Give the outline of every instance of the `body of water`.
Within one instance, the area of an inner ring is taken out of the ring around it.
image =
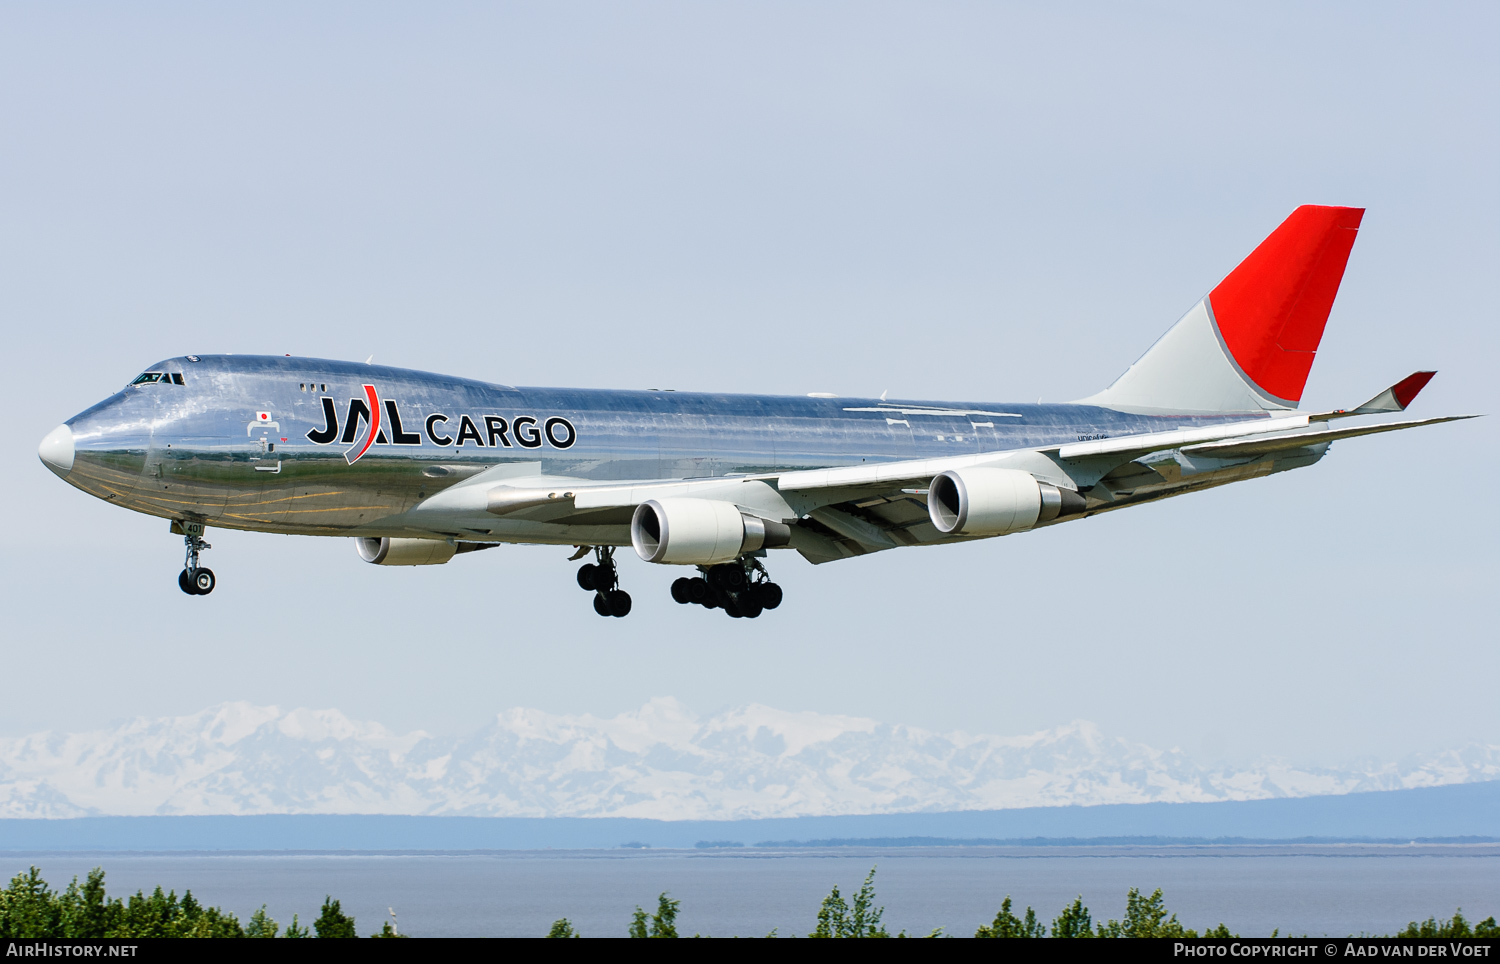
[[[326,894],[338,898],[364,934],[376,931],[394,907],[401,931],[417,936],[541,936],[557,918],[568,917],[585,936],[624,936],[635,905],[652,910],[662,890],[681,901],[679,931],[715,936],[805,935],[813,929],[819,904],[834,885],[851,895],[871,867],[877,867],[876,888],[890,930],[924,935],[936,928],[964,937],[991,919],[1007,894],[1020,914],[1030,904],[1047,923],[1080,893],[1097,921],[1122,916],[1127,888],[1164,889],[1167,905],[1185,925],[1200,930],[1222,922],[1241,935],[1394,933],[1412,919],[1449,915],[1460,905],[1472,921],[1500,913],[1500,845],[1328,846],[1014,848],[1010,847],[691,851],[634,850],[435,853],[0,853],[0,871],[8,878],[34,864],[56,889],[102,865],[113,897],[160,885],[236,913],[243,922],[262,904],[285,926],[296,912],[305,925],[315,918]]]

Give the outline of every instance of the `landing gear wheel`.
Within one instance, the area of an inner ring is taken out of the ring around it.
[[[705,579],[698,577],[693,577],[688,580],[687,590],[689,601],[709,606],[713,595]]]
[[[725,596],[722,603],[722,607],[726,614],[733,618],[742,618],[744,615],[740,607],[733,597]]]
[[[680,604],[690,604],[693,600],[691,593],[691,584],[692,580],[684,577],[676,579],[671,586],[671,594],[674,601]]]
[[[760,583],[756,588],[756,597],[764,609],[773,610],[777,608],[783,600],[783,591],[779,585],[772,582]]]
[[[762,612],[763,606],[755,594],[747,592],[739,594],[738,607],[742,618],[756,619]]]
[[[721,564],[713,567],[708,570],[707,578],[710,585],[724,592],[737,592],[743,589],[747,581],[745,570],[739,564]]]
[[[576,580],[579,587],[592,592],[594,610],[601,616],[623,617],[631,611],[631,596],[619,588],[618,572],[613,558],[614,548],[609,546],[593,546],[596,562],[582,565],[577,571]],[[584,554],[580,552],[574,559]]]
[[[191,571],[189,578],[193,593],[197,595],[207,595],[212,592],[216,584],[214,573],[209,568],[198,568]]]
[[[593,605],[596,612],[601,616],[612,616],[622,618],[630,613],[632,606],[632,599],[627,592],[620,590],[611,590],[606,592],[599,592],[595,594]]]
[[[178,578],[179,588],[185,593],[191,595],[206,595],[212,592],[215,586],[215,577],[211,570],[199,566],[200,553],[212,547],[202,538],[206,528],[202,523],[185,520],[173,521],[173,531],[184,534],[185,554],[185,565]]]

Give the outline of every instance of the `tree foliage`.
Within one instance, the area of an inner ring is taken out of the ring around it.
[[[979,927],[975,934],[975,938],[1036,938],[1045,936],[1045,928],[1038,921],[1034,910],[1028,906],[1024,917],[1017,917],[1012,911],[1012,900],[1007,894],[992,924]]]
[[[181,896],[157,886],[150,894],[140,891],[124,900],[107,896],[104,871],[98,867],[89,872],[81,885],[75,877],[64,891],[53,891],[35,866],[13,878],[8,887],[0,890],[0,938],[89,939],[276,937],[281,929],[262,905],[243,927],[235,915],[216,907],[205,907],[187,890]],[[338,901],[329,898],[317,923],[318,936],[357,936],[353,931],[353,918],[342,914]],[[282,933],[282,937],[311,937],[294,915],[293,924]]]
[[[581,936],[574,928],[571,923],[566,917],[553,922],[552,926],[546,938],[577,938]]]
[[[1175,914],[1170,915],[1165,906],[1162,891],[1158,888],[1148,897],[1143,897],[1137,888],[1130,888],[1127,894],[1126,912],[1122,921],[1111,920],[1098,926],[1098,937],[1163,938],[1197,937],[1196,933],[1187,930],[1179,923]]]
[[[245,936],[253,938],[275,938],[279,929],[279,924],[268,916],[266,906],[262,905],[259,909],[252,914],[249,924],[245,927]]]
[[[1079,895],[1072,904],[1065,908],[1053,922],[1051,935],[1055,938],[1090,938],[1094,936],[1091,914]]]
[[[1411,922],[1406,929],[1394,936],[1404,938],[1500,938],[1500,926],[1493,915],[1473,926],[1464,918],[1460,907],[1451,918],[1444,922],[1431,917],[1425,922]]]
[[[126,900],[108,898],[104,885],[104,872],[99,867],[90,872],[81,887],[76,877],[62,893],[54,892],[42,878],[39,869],[33,866],[26,873],[18,874],[0,894],[0,937],[29,938],[49,938],[242,937],[244,932],[235,916],[214,907],[203,907],[188,890],[180,899],[174,891],[165,893],[159,886],[149,896],[140,891]]]
[[[675,924],[676,918],[680,905],[680,901],[669,899],[664,891],[659,895],[657,912],[649,917],[642,908],[636,906],[628,933],[629,938],[675,938],[679,937]],[[554,931],[558,924],[567,924],[565,919],[554,924]],[[570,936],[568,935],[548,935],[552,936]]]
[[[836,885],[823,901],[817,916],[817,927],[810,937],[817,938],[886,938],[891,936],[880,922],[885,908],[875,906],[875,893],[873,883],[876,870],[872,868],[850,904],[845,901]]]
[[[353,917],[344,914],[341,909],[340,902],[327,895],[319,917],[313,926],[318,938],[356,938],[355,921]]]

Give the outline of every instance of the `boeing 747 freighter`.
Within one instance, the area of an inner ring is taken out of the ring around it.
[[[189,596],[210,594],[217,580],[201,560],[209,527],[348,538],[364,561],[385,566],[443,565],[459,555],[511,542],[574,547],[573,560],[593,556],[575,574],[600,616],[626,616],[632,599],[621,587],[615,551],[629,546],[642,561],[687,569],[672,585],[673,599],[752,619],[780,605],[783,593],[768,572],[775,550],[789,550],[816,564],[887,550],[1004,536],[1316,463],[1336,440],[1469,417],[1395,420],[1433,375],[1420,371],[1348,410],[1299,413],[1298,406],[1360,223],[1362,208],[1301,206],[1107,389],[1073,403],[1030,404],[519,387],[368,364],[273,356],[185,355],[154,364],[112,395],[50,432],[40,444],[40,459],[58,476],[97,499],[168,520],[187,548],[179,585]]]

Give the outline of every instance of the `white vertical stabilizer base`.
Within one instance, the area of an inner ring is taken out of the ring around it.
[[[1135,413],[1221,413],[1295,410],[1296,405],[1261,393],[1239,369],[1219,335],[1206,297],[1191,309],[1136,362],[1107,389],[1077,402]]]

